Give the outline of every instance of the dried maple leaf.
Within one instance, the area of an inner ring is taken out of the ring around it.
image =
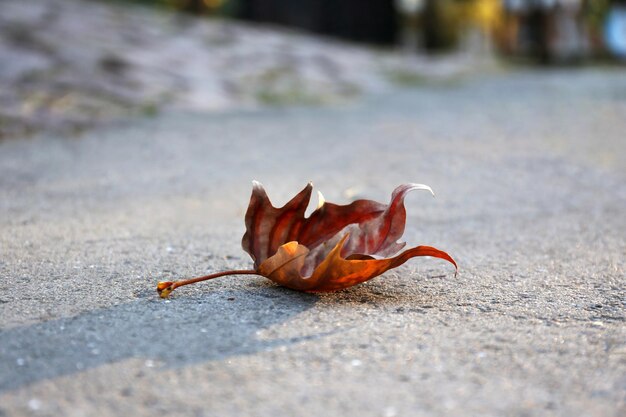
[[[253,274],[264,276],[279,284],[292,289],[309,292],[326,292],[340,290],[364,282],[404,263],[411,258],[419,256],[429,256],[447,260],[457,268],[455,261],[446,253],[430,246],[417,246],[393,256],[405,246],[405,242],[397,242],[404,232],[406,217],[404,199],[407,193],[413,190],[431,190],[429,186],[418,184],[404,184],[395,189],[388,205],[369,200],[359,200],[347,205],[338,205],[325,202],[320,192],[318,208],[308,217],[304,217],[312,192],[312,183],[308,185],[282,208],[274,208],[260,182],[254,182],[249,206],[245,217],[246,231],[242,240],[243,249],[251,255],[255,269],[226,271],[201,277],[175,282],[160,282],[156,288],[162,298],[167,297],[176,287],[226,275]]]

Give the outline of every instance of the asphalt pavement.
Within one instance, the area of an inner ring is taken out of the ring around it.
[[[217,113],[169,112],[87,132],[79,137],[42,136],[0,142],[0,416],[446,416],[623,416],[626,412],[625,242],[626,230],[626,77],[619,67],[549,70],[524,69],[419,86],[336,107],[275,108]],[[433,245],[451,254],[459,263],[459,275],[444,261],[418,258],[363,285],[336,293],[313,295],[282,289],[263,277],[235,276],[177,289],[167,301],[157,298],[155,282],[249,267],[253,264],[240,245],[252,179],[263,183],[276,206],[285,202],[311,180],[330,202],[346,203],[357,197],[388,201],[392,190],[404,181],[430,184],[437,197],[418,191],[407,197],[407,243]]]

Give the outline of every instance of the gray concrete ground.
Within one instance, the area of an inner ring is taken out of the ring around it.
[[[332,108],[277,109],[215,114],[176,112],[96,131],[79,138],[44,137],[0,142],[0,416],[158,416],[622,416],[626,411],[625,245],[626,169],[626,76],[617,69],[580,69],[502,73],[453,85],[438,85],[373,97],[362,103]],[[363,285],[334,294],[306,295],[281,288],[260,277],[230,277],[177,290],[169,301],[156,298],[155,281],[252,265],[239,245],[252,178],[264,183],[275,203],[281,204],[312,179],[329,201],[344,202],[361,196],[386,201],[393,187],[409,180],[432,185],[438,198],[420,192],[408,197],[408,226],[405,236],[409,244],[430,244],[450,252],[460,264],[459,276],[441,260],[417,259]]]

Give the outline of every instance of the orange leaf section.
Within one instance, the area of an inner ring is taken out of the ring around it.
[[[341,240],[315,269],[310,277],[302,277],[301,271],[309,251],[306,247],[294,241],[285,244],[280,247],[275,255],[269,258],[260,265],[256,272],[283,286],[297,290],[311,292],[331,292],[347,288],[369,280],[391,269],[401,265],[411,258],[421,256],[429,256],[443,259],[453,264],[457,268],[456,262],[446,253],[430,246],[419,246],[409,249],[394,257],[385,259],[375,259],[371,256],[358,254],[343,258],[340,252],[349,236],[345,235]]]

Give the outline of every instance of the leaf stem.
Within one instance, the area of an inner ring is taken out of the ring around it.
[[[174,282],[166,281],[157,283],[157,292],[161,298],[167,298],[172,291],[177,288],[186,285],[207,280],[229,275],[258,275],[258,272],[255,270],[228,270],[207,275],[199,277],[182,280]]]

